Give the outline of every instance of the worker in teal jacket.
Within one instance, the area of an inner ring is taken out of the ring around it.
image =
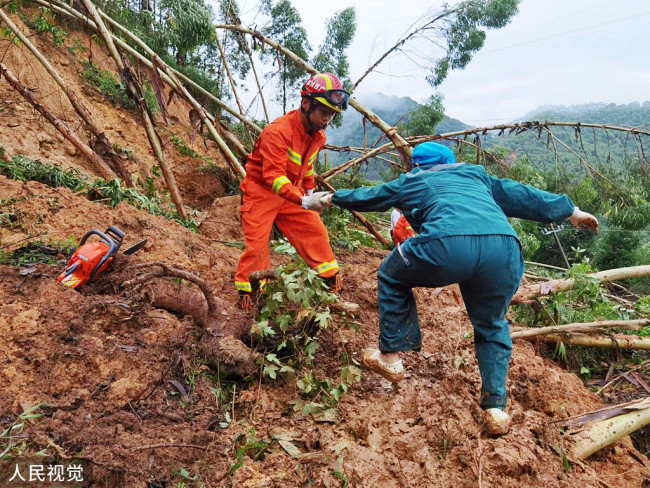
[[[504,411],[507,402],[506,381],[512,346],[508,324],[505,317],[510,302],[520,283],[524,268],[519,239],[506,217],[524,218],[542,222],[560,221],[568,217],[579,228],[582,224],[597,231],[598,221],[591,215],[579,210],[567,196],[548,193],[509,179],[499,179],[488,174],[482,166],[456,163],[453,152],[445,146],[428,141],[414,148],[412,158],[414,169],[395,180],[378,186],[339,191],[322,197],[321,206],[335,205],[355,211],[385,211],[392,207],[400,209],[418,234],[393,250],[383,262],[378,272],[378,289],[380,324],[379,350],[364,351],[363,364],[396,383],[405,377],[399,351],[420,350],[421,336],[415,299],[412,291],[413,287],[439,287],[458,282],[474,331],[475,347],[482,380],[481,407],[485,410],[486,430],[498,436],[508,431],[511,419]]]

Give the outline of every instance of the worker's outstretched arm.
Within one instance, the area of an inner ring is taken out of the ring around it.
[[[260,139],[258,149],[262,159],[262,170],[264,183],[276,194],[296,204],[301,205],[302,192],[296,186],[292,184],[286,174],[286,167],[287,163],[289,142],[281,132],[275,128],[269,128],[269,131]]]
[[[399,197],[400,178],[387,183],[371,187],[364,187],[351,190],[344,189],[335,191],[331,199],[331,203],[344,208],[357,211],[385,211],[392,207],[397,206]]]
[[[576,208],[571,199],[565,195],[559,195],[537,189],[531,186],[522,184],[511,179],[501,179],[488,175],[490,180],[493,198],[508,217],[522,218],[542,222],[560,221],[571,216]]]

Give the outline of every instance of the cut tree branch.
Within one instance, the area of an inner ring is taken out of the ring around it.
[[[580,333],[572,333],[561,335],[552,334],[533,337],[524,337],[528,340],[539,340],[544,342],[559,343],[563,343],[568,345],[592,347],[597,347],[609,349],[621,349],[650,350],[650,337],[640,337],[633,335],[615,334],[608,336],[596,336]]]
[[[569,430],[562,436],[568,445],[566,450],[570,459],[579,460],[585,459],[601,449],[609,445],[625,436],[650,424],[650,398],[643,399],[620,405],[609,406],[602,409],[562,421],[568,425],[579,425],[574,429]]]

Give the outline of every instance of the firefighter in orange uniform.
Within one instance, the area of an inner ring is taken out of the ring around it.
[[[314,192],[315,184],[313,165],[326,140],[324,130],[335,115],[346,108],[349,97],[338,77],[330,73],[321,73],[311,77],[301,88],[301,107],[278,118],[264,128],[257,141],[252,153],[248,155],[246,166],[247,174],[241,185],[244,200],[241,208],[242,224],[245,237],[245,249],[240,257],[235,283],[240,295],[240,308],[249,311],[253,309],[249,276],[252,272],[269,268],[271,264],[268,242],[272,226],[274,222],[308,265],[318,272],[333,292],[339,291],[341,287],[338,265],[330,245],[327,231],[316,210],[323,209],[319,202],[325,192]]]

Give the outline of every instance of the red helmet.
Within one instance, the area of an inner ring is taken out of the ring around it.
[[[300,91],[301,96],[315,100],[327,106],[340,113],[347,108],[347,104],[350,96],[349,92],[345,91],[339,78],[334,73],[318,73],[309,78],[302,87]]]

